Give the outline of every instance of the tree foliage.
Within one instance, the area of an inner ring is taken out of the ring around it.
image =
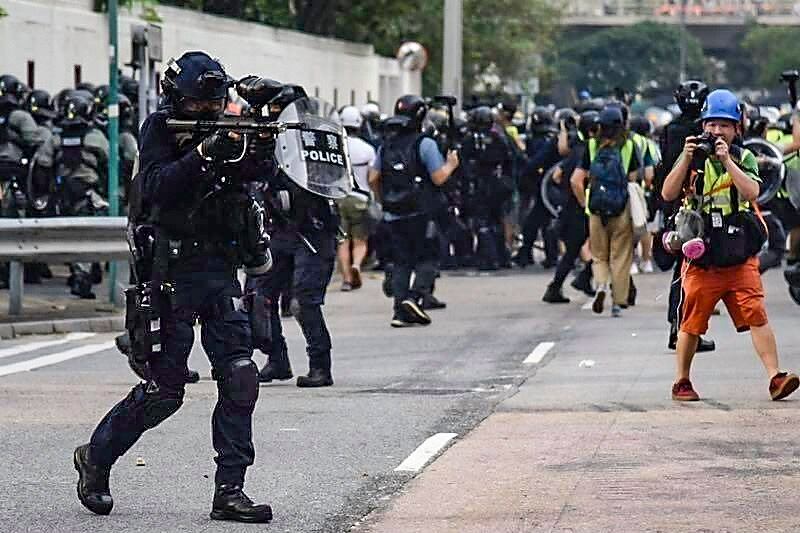
[[[778,84],[781,72],[788,69],[800,68],[800,28],[790,27],[777,27],[755,26],[747,34],[742,43],[741,47],[751,59],[752,69],[756,79],[750,79],[748,85],[752,86],[754,82],[762,86],[772,87]],[[747,80],[742,80],[742,85],[747,85]]]
[[[372,44],[379,54],[393,56],[401,43],[410,40],[419,41],[428,49],[430,60],[424,78],[426,92],[439,91],[442,64],[443,4],[442,0],[301,0],[160,0],[162,4],[198,10],[331,37]],[[533,75],[539,63],[535,60],[553,41],[557,25],[558,10],[547,0],[464,0],[464,75],[467,88],[487,70],[494,72],[504,81],[515,79],[526,80]]]
[[[661,90],[674,86],[680,77],[679,66],[681,30],[675,26],[652,22],[643,22],[631,26],[608,29],[581,37],[563,39],[557,48],[557,54],[554,59],[554,78],[563,82],[568,82],[581,89],[588,88],[592,93],[601,95],[610,94],[616,87],[644,93]],[[699,40],[687,34],[687,74],[691,77],[706,77],[707,67]]]

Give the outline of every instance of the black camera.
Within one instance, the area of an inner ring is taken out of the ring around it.
[[[797,83],[800,78],[800,71],[796,70],[786,70],[781,73],[781,81],[789,83]]]
[[[699,160],[708,158],[711,155],[715,153],[715,145],[717,140],[716,136],[708,132],[703,132],[701,135],[695,138],[696,149],[695,150],[695,158]]]

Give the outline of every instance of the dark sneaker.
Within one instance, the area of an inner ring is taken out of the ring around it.
[[[86,508],[98,515],[108,515],[113,507],[113,500],[110,494],[109,485],[110,468],[104,468],[90,463],[88,457],[89,443],[76,448],[73,455],[74,466],[79,475],[77,486],[77,494],[80,501]]]
[[[400,312],[394,313],[394,315],[390,323],[391,326],[395,328],[400,328],[413,327],[420,326],[420,324],[414,321],[404,313]]]
[[[796,390],[800,384],[800,380],[797,375],[792,373],[780,372],[771,378],[769,386],[769,391],[773,401],[777,401],[786,398]]]
[[[517,264],[520,268],[524,268],[533,263],[531,256],[532,249],[526,247],[521,247],[518,251],[512,258],[513,263]]]
[[[595,296],[594,301],[592,305],[592,311],[597,314],[602,314],[604,309],[604,302],[606,294],[604,290],[598,290]]]
[[[699,396],[693,388],[691,381],[687,378],[683,378],[672,385],[672,399],[675,401],[699,401]]]
[[[571,300],[563,295],[562,290],[551,283],[547,288],[545,293],[542,298],[542,301],[553,304],[568,304]]]
[[[332,386],[334,383],[330,371],[319,369],[311,369],[307,376],[298,376],[296,384],[297,386],[303,388],[310,388]]]
[[[269,383],[274,380],[285,381],[293,378],[291,367],[279,368],[268,363],[259,371],[259,381],[262,383]]]
[[[627,301],[627,305],[631,307],[635,306],[637,297],[638,291],[636,287],[633,282],[633,280],[631,277],[628,296]]]
[[[214,520],[225,520],[249,523],[269,523],[272,519],[272,511],[270,506],[265,504],[261,505],[256,505],[243,491],[241,486],[223,484],[216,487],[210,518]]]
[[[413,300],[407,299],[401,302],[401,307],[411,321],[423,325],[429,325],[432,321],[425,311]]]
[[[421,308],[424,310],[434,310],[445,309],[447,306],[447,304],[437,299],[433,294],[422,296]]]
[[[362,287],[362,282],[360,269],[352,266],[351,270],[352,282],[351,284],[353,289],[358,289]]]
[[[611,316],[615,318],[618,318],[622,316],[622,307],[619,305],[613,304],[611,312]]]

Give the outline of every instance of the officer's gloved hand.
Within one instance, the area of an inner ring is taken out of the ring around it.
[[[197,148],[201,156],[206,159],[229,160],[234,160],[241,156],[244,149],[244,139],[239,135],[232,132],[217,132],[205,138]]]

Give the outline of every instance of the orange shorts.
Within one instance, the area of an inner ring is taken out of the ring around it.
[[[681,330],[689,334],[700,335],[706,333],[710,317],[719,301],[723,301],[738,332],[747,332],[752,327],[759,327],[767,324],[768,320],[764,304],[764,291],[758,268],[758,260],[754,256],[744,264],[732,267],[722,268],[712,267],[705,270],[693,265],[689,266],[683,278],[684,301],[682,311]]]

